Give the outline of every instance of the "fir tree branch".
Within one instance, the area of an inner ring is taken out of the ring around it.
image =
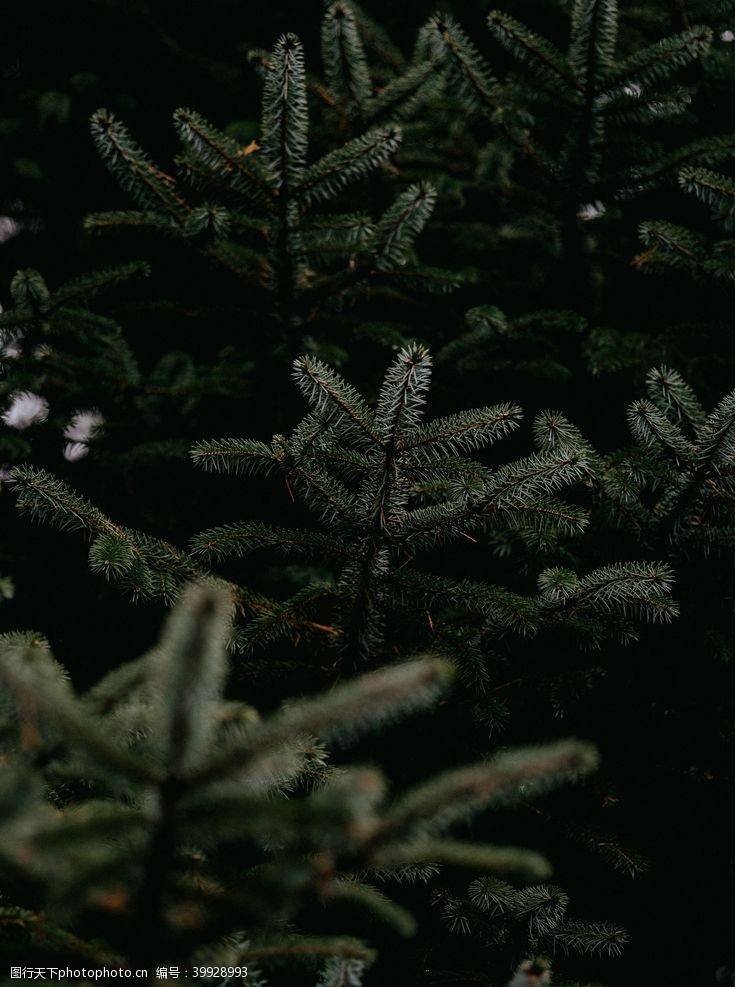
[[[583,775],[595,769],[597,762],[596,752],[591,746],[575,741],[565,741],[554,745],[525,749],[445,774],[430,783],[418,787],[400,798],[388,811],[377,827],[373,840],[380,844],[402,833],[434,833],[445,829],[458,819],[491,805],[511,800],[521,793],[542,790],[557,780]]]
[[[362,116],[369,110],[373,88],[369,68],[356,17],[349,0],[336,0],[328,8],[322,21],[321,48],[327,83],[330,90],[345,106],[349,115]]]
[[[163,209],[178,225],[182,225],[190,208],[181,196],[176,192],[174,179],[157,168],[133,140],[125,127],[108,111],[101,109],[92,116],[91,123],[92,135],[100,155],[110,170],[142,208],[152,210]]]
[[[492,10],[488,15],[488,26],[499,42],[508,50],[526,64],[543,81],[553,83],[560,92],[568,97],[570,93],[575,94],[580,90],[580,85],[571,72],[563,55],[549,42],[533,32],[512,17],[497,10]]]
[[[279,39],[270,57],[263,96],[262,139],[263,154],[269,165],[275,185],[282,199],[287,200],[291,190],[296,187],[301,180],[306,164],[308,121],[303,53],[301,42],[291,33]]]
[[[174,115],[174,125],[184,145],[190,147],[207,168],[226,179],[228,186],[245,198],[267,206],[272,205],[274,192],[267,182],[261,168],[255,165],[256,158],[243,152],[234,140],[215,128],[199,114],[189,108],[179,108]]]

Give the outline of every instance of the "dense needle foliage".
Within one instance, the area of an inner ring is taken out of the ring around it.
[[[735,13],[727,0],[561,0],[491,4],[330,0],[246,10],[237,2],[31,3],[13,10],[4,42],[0,232],[0,952],[9,963],[145,967],[214,965],[249,967],[245,984],[333,987],[387,984],[609,985],[667,982],[700,985],[732,976],[731,916],[711,892],[733,874],[727,807],[733,791],[732,669],[735,652],[735,349],[733,345]]]

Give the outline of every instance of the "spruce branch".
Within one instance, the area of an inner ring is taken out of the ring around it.
[[[369,111],[373,88],[370,72],[360,32],[358,19],[349,0],[337,0],[329,5],[322,22],[321,49],[327,84],[331,92],[345,107],[349,116],[361,116]]]
[[[302,44],[293,34],[282,35],[271,53],[250,53],[264,80],[260,136],[244,147],[193,109],[178,108],[173,122],[183,149],[176,162],[194,195],[187,202],[170,177],[157,169],[120,123],[103,110],[94,116],[93,129],[101,154],[140,207],[139,211],[100,212],[86,218],[87,229],[148,228],[178,240],[253,287],[267,314],[291,329],[311,322],[322,309],[341,310],[343,301],[365,298],[391,280],[389,291],[404,295],[418,291],[450,292],[464,279],[459,274],[419,264],[412,246],[431,213],[435,194],[427,185],[415,186],[412,194],[403,193],[378,221],[343,210],[340,222],[334,205],[350,185],[389,165],[403,138],[395,120],[416,118],[420,105],[442,88],[431,64],[411,65],[385,87],[385,97],[376,103],[365,51],[379,32],[350,0],[329,4],[323,24],[324,54],[329,80],[326,84],[306,76]],[[321,159],[308,161],[309,92],[348,119],[362,117],[370,129],[340,145],[331,138]]]
[[[62,530],[81,530],[96,538],[90,553],[91,564],[96,570],[108,575],[116,575],[133,594],[144,598],[156,595],[171,599],[184,581],[204,575],[182,551],[163,541],[118,525],[61,481],[44,471],[28,467],[19,467],[12,471],[12,482],[18,493],[17,506],[21,512],[30,514],[34,520],[50,523]]]
[[[376,411],[376,419],[381,432],[381,442],[387,449],[389,455],[396,450],[400,441],[405,433],[409,433],[417,427],[421,419],[431,376],[431,359],[425,347],[410,345],[401,351],[386,374],[379,396]],[[392,468],[387,464],[387,472]]]
[[[174,115],[174,126],[185,147],[189,148],[210,172],[221,177],[233,191],[239,194],[245,200],[267,205],[273,201],[273,190],[267,181],[256,155],[244,153],[234,140],[216,128],[195,111],[187,108],[179,108]]]
[[[431,862],[438,864],[447,864],[494,872],[517,874],[521,877],[539,879],[550,875],[550,866],[547,860],[538,854],[514,847],[472,844],[451,840],[444,840],[433,837],[424,837],[412,842],[394,845],[389,844],[374,856],[375,866],[388,869],[398,860],[404,865]]]
[[[426,224],[433,210],[436,199],[436,190],[429,183],[419,183],[411,186],[397,197],[395,201],[378,221],[370,241],[370,249],[374,259],[374,264],[378,271],[392,270],[405,264],[414,241]]]
[[[454,82],[460,96],[471,102],[483,111],[493,113],[499,109],[501,100],[498,82],[494,77],[490,68],[457,22],[450,15],[439,14],[432,16],[420,36],[437,62],[447,64],[450,69],[450,79]]]
[[[488,15],[488,26],[496,38],[503,46],[527,65],[541,81],[553,84],[558,90],[568,98],[577,92],[580,86],[572,74],[564,56],[548,41],[530,30],[517,20],[497,10],[493,10]]]
[[[684,423],[695,432],[704,425],[705,413],[693,390],[684,380],[678,372],[665,366],[650,369],[646,379],[647,391],[651,400],[668,416],[673,416],[677,422]]]
[[[571,742],[456,771],[427,783],[385,808],[385,780],[374,768],[325,771],[325,752],[315,746],[314,736],[346,739],[367,728],[376,729],[403,712],[433,704],[450,677],[450,665],[431,657],[365,675],[323,696],[297,700],[261,720],[253,710],[224,699],[226,671],[225,645],[231,619],[231,597],[222,587],[201,583],[185,588],[158,644],[141,658],[116,671],[83,699],[78,699],[45,644],[30,634],[0,640],[0,677],[5,731],[17,731],[17,741],[8,745],[3,782],[1,876],[33,882],[44,908],[37,915],[4,907],[0,922],[20,943],[41,936],[55,963],[75,956],[118,957],[126,968],[154,967],[173,954],[185,962],[259,963],[322,957],[341,963],[367,963],[373,956],[361,943],[341,937],[317,939],[283,931],[314,894],[326,903],[354,902],[409,934],[415,920],[381,891],[363,882],[358,872],[381,871],[381,861],[400,874],[428,856],[460,866],[538,869],[546,866],[538,855],[512,848],[482,847],[430,835],[505,795],[591,768],[595,757],[590,747]],[[31,765],[28,757],[36,712],[42,714],[44,739],[50,724],[61,733]],[[293,798],[283,796],[306,779],[316,763],[326,775],[324,783]],[[85,943],[89,927],[103,931],[99,946]],[[66,783],[48,802],[49,779]],[[8,781],[17,797],[6,799]]]
[[[611,69],[614,63],[617,39],[618,4],[616,0],[578,0],[573,4],[570,43],[567,55],[567,59],[579,82],[586,89],[590,89],[595,92],[599,91],[601,78]]]
[[[352,659],[376,655],[394,618],[425,612],[450,615],[454,610],[483,617],[488,633],[498,636],[505,628],[523,636],[562,620],[595,641],[618,630],[626,637],[633,635],[633,620],[669,620],[677,611],[669,596],[672,574],[662,566],[633,563],[603,567],[581,578],[570,572],[568,593],[562,576],[542,575],[539,597],[513,593],[499,585],[449,579],[422,571],[413,565],[417,553],[464,539],[473,544],[478,536],[516,538],[535,549],[557,549],[561,541],[581,534],[589,525],[590,509],[564,501],[559,494],[578,483],[612,490],[612,478],[602,458],[574,425],[557,413],[543,413],[533,426],[541,451],[492,469],[455,453],[480,451],[517,429],[521,410],[510,404],[475,409],[426,423],[423,419],[432,366],[427,349],[412,343],[400,351],[384,377],[375,411],[355,389],[323,362],[307,356],[295,361],[294,378],[313,408],[288,438],[276,435],[271,446],[229,439],[226,448],[213,444],[215,466],[222,451],[250,451],[282,472],[288,490],[318,516],[327,533],[271,528],[249,520],[203,532],[193,542],[195,555],[213,560],[265,548],[330,562],[334,581],[316,580],[281,605],[263,607],[237,635],[237,646],[248,653],[269,642],[297,639],[322,623],[328,638]],[[309,607],[329,601],[336,610],[325,626],[323,617],[309,618]]]
[[[419,426],[402,441],[402,448],[407,451],[414,451],[428,459],[443,455],[455,455],[476,451],[508,436],[517,429],[522,418],[521,408],[513,404],[503,404],[460,413]]]
[[[358,682],[338,687],[329,695],[318,700],[294,704],[262,727],[253,729],[244,739],[244,743],[203,767],[189,778],[189,784],[208,782],[243,769],[246,757],[262,756],[301,736],[314,735],[325,741],[335,737],[346,740],[368,728],[389,721],[402,711],[420,709],[434,702],[438,693],[444,689],[451,676],[451,666],[438,659],[426,659],[364,675]]]
[[[270,57],[264,88],[262,118],[262,149],[277,189],[283,199],[287,198],[289,193],[300,181],[305,170],[308,141],[308,116],[303,48],[298,38],[292,34],[286,34],[279,39]]]
[[[701,201],[717,212],[719,216],[726,217],[731,216],[735,210],[735,181],[729,177],[705,168],[688,167],[679,172],[678,179],[680,185],[683,190],[694,195]]]
[[[175,180],[157,167],[134,141],[127,129],[108,111],[100,109],[91,118],[91,131],[96,146],[103,160],[124,188],[143,209],[162,210],[175,225],[182,225],[190,209],[188,205],[176,190]]]
[[[392,901],[378,889],[372,886],[352,880],[347,879],[333,882],[328,891],[327,901],[338,904],[345,903],[354,904],[370,913],[384,923],[390,926],[401,935],[405,937],[413,936],[416,931],[416,923],[412,915],[403,908]]]
[[[348,551],[331,537],[314,532],[271,527],[257,522],[244,522],[240,524],[229,524],[199,533],[192,541],[192,553],[208,562],[218,561],[231,556],[242,557],[246,554],[264,548],[276,549],[288,558],[300,556],[314,560],[328,558],[344,559]]]
[[[578,920],[574,921],[565,921],[547,935],[554,949],[564,953],[574,952],[598,957],[605,956],[615,957],[621,954],[629,938],[625,930],[609,922],[590,922]]]
[[[374,416],[358,393],[327,365],[308,356],[295,360],[293,376],[300,390],[319,414],[331,412],[339,416],[338,420],[347,422],[372,442],[380,442],[380,437]]]
[[[445,774],[426,785],[418,787],[401,798],[390,808],[377,828],[374,839],[383,842],[406,830],[430,834],[442,831],[468,814],[479,811],[491,805],[511,801],[521,795],[542,791],[551,784],[588,773],[596,769],[597,759],[594,747],[575,741],[566,741],[559,744],[521,750]]]
[[[210,440],[198,443],[192,447],[191,456],[194,464],[208,470],[243,475],[269,474],[276,468],[277,460],[273,450],[266,443],[232,438],[230,439]]]
[[[366,176],[390,158],[400,146],[402,135],[399,128],[392,126],[371,130],[327,154],[307,169],[302,180],[293,193],[307,205],[331,199],[349,184]]]
[[[628,423],[635,438],[645,445],[661,448],[685,460],[690,459],[694,451],[692,444],[683,435],[680,428],[672,422],[650,402],[645,400],[637,400],[631,406],[628,413]]]
[[[686,65],[699,58],[707,52],[712,42],[712,31],[707,27],[702,25],[661,40],[655,44],[639,50],[617,64],[605,79],[606,94],[612,98],[625,86],[649,87],[666,79]]]

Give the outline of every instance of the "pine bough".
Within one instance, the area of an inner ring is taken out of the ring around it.
[[[42,637],[21,633],[0,636],[0,715],[3,767],[0,791],[0,872],[3,882],[0,928],[13,945],[13,955],[47,956],[53,964],[149,968],[151,980],[156,964],[243,966],[266,970],[271,963],[310,958],[323,966],[318,984],[345,983],[333,974],[352,965],[356,984],[373,953],[364,943],[342,937],[311,939],[293,934],[298,908],[313,899],[328,907],[352,902],[409,935],[415,926],[412,917],[363,878],[431,861],[543,877],[549,865],[537,854],[515,848],[464,843],[444,835],[449,827],[488,807],[588,772],[596,765],[595,749],[576,741],[520,750],[453,770],[422,783],[386,803],[386,781],[376,768],[329,768],[326,744],[340,742],[431,704],[446,687],[452,667],[437,658],[425,658],[371,673],[318,697],[293,701],[264,719],[246,703],[222,698],[228,671],[225,648],[232,611],[229,594],[209,585],[187,587],[158,644],[144,656],[111,672],[86,694],[77,697]]]
[[[312,319],[318,307],[383,285],[445,291],[457,286],[458,276],[419,264],[412,246],[432,212],[436,194],[431,184],[417,182],[404,190],[378,219],[356,212],[339,211],[339,199],[348,187],[385,167],[401,142],[401,128],[394,122],[380,123],[309,163],[309,89],[301,43],[293,34],[283,35],[263,62],[264,87],[260,136],[245,147],[194,111],[183,107],[174,113],[174,124],[183,149],[177,161],[184,181],[207,198],[191,202],[175,178],[161,170],[135,142],[124,125],[105,109],[92,117],[92,134],[102,159],[139,208],[135,211],[97,213],[87,218],[87,229],[149,228],[191,244],[213,261],[269,293],[269,303],[286,324]],[[340,43],[349,36],[350,17],[328,17],[328,23],[341,24]],[[352,100],[363,100],[366,81],[348,85]]]
[[[423,420],[432,364],[426,349],[412,344],[399,353],[383,381],[375,409],[330,367],[308,356],[295,361],[293,377],[312,408],[290,437],[276,435],[272,442],[230,438],[199,443],[191,453],[198,466],[237,475],[262,474],[280,478],[289,498],[301,500],[317,519],[316,528],[285,528],[247,519],[205,531],[194,538],[189,552],[116,524],[60,481],[41,470],[20,467],[12,475],[22,510],[60,526],[82,529],[92,536],[91,567],[118,581],[135,596],[174,599],[184,581],[212,576],[211,566],[264,549],[306,565],[307,580],[290,599],[275,601],[246,586],[226,584],[243,621],[233,636],[233,647],[249,655],[276,642],[305,640],[322,656],[325,645],[350,663],[373,658],[395,648],[413,650],[420,640],[451,654],[474,685],[487,681],[493,643],[559,626],[569,627],[591,646],[608,636],[634,637],[639,620],[669,621],[678,611],[670,596],[673,575],[668,565],[651,561],[609,564],[582,575],[558,565],[540,573],[537,593],[526,595],[497,584],[436,574],[415,564],[420,554],[445,550],[445,545],[514,540],[533,556],[542,551],[554,552],[586,529],[590,511],[559,496],[573,487],[594,492],[605,464],[577,430],[556,413],[540,415],[534,426],[537,452],[491,468],[473,455],[518,430],[521,410],[510,403],[475,409],[435,420]],[[322,568],[320,578],[307,578],[314,563]]]

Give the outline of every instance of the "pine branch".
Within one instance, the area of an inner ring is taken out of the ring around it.
[[[303,52],[301,43],[295,35],[289,34],[281,37],[272,52],[266,77],[263,100],[262,131],[262,151],[270,169],[273,181],[281,197],[285,199],[301,180],[305,169],[308,140],[308,116]]]
[[[192,553],[208,562],[217,561],[233,556],[238,557],[263,548],[272,548],[289,558],[300,556],[311,559],[337,558],[344,559],[348,550],[331,538],[314,532],[271,527],[257,522],[244,522],[239,524],[229,524],[199,533],[192,541]]]
[[[377,424],[371,411],[356,390],[349,385],[337,374],[321,361],[305,356],[295,360],[293,376],[299,388],[319,414],[336,413],[339,421],[346,421],[371,442],[377,443],[381,441]]]
[[[65,484],[44,471],[26,467],[13,469],[12,482],[19,493],[17,505],[21,512],[28,513],[36,520],[53,524],[62,530],[82,530],[98,537],[91,550],[91,563],[96,570],[115,576],[136,596],[147,597],[158,595],[170,600],[184,580],[205,576],[182,551],[165,542],[117,525],[87,501],[80,497]]]
[[[640,270],[647,271],[661,266],[684,267],[696,270],[705,260],[704,242],[700,236],[685,228],[665,222],[644,222],[639,227],[639,235],[647,249],[633,259],[633,264]]]
[[[330,90],[345,107],[349,115],[362,116],[369,112],[373,87],[368,64],[360,33],[358,22],[349,0],[337,0],[328,7],[322,22],[321,49],[327,84]]]
[[[293,191],[305,204],[329,200],[350,183],[364,177],[390,158],[401,144],[402,136],[400,129],[394,126],[376,128],[330,152],[306,170],[302,180]]]
[[[346,937],[314,938],[300,936],[292,940],[276,944],[252,942],[237,952],[237,961],[227,965],[249,965],[275,957],[278,958],[292,956],[325,957],[334,957],[342,960],[369,963],[374,959],[375,953],[357,940]]]
[[[533,941],[552,932],[565,917],[569,899],[567,894],[560,888],[550,885],[539,885],[519,890],[515,896],[511,907],[515,916],[525,918],[529,924],[529,933]]]
[[[376,118],[388,116],[395,120],[413,119],[421,106],[431,104],[441,93],[444,81],[436,61],[430,57],[416,59],[402,74],[390,80],[385,86],[378,90],[373,98],[371,117]]]
[[[732,465],[735,458],[735,391],[726,395],[708,416],[700,431],[698,449],[698,457],[701,464],[710,464],[716,469]]]
[[[338,736],[343,742],[363,731],[391,720],[401,711],[420,709],[434,702],[438,692],[443,690],[451,676],[451,667],[438,659],[425,659],[364,675],[358,682],[338,687],[328,696],[315,700],[296,703],[261,727],[251,730],[244,742],[189,776],[189,784],[193,786],[210,782],[243,769],[247,758],[260,757],[301,736],[318,736],[322,741]]]
[[[38,729],[40,722],[38,712],[42,713],[46,723],[52,723],[68,738],[83,745],[91,757],[112,771],[138,782],[154,785],[159,779],[159,774],[141,760],[117,749],[104,735],[82,707],[72,696],[67,682],[57,669],[45,642],[33,636],[3,635],[0,639],[0,677],[4,687],[14,698],[18,706],[26,745],[37,748],[43,745]]]
[[[450,69],[450,77],[454,83],[460,98],[464,99],[482,111],[494,113],[502,106],[500,88],[489,67],[462,29],[450,16],[438,14],[432,17],[422,32],[430,54],[440,63],[447,64]]]
[[[708,166],[717,164],[731,157],[735,143],[735,135],[702,138],[679,146],[669,153],[658,156],[654,162],[634,167],[613,178],[616,185],[616,196],[622,199],[629,198],[655,186],[663,178],[689,166]],[[650,227],[654,230],[678,230],[678,227],[665,223],[645,223],[641,227],[642,232]],[[689,238],[694,235],[688,232]]]
[[[627,932],[620,927],[608,922],[565,921],[548,934],[555,950],[567,953],[573,952],[599,957],[604,956],[615,957],[620,955],[629,938]]]
[[[401,351],[387,372],[379,395],[375,418],[381,431],[382,442],[387,451],[385,474],[392,470],[392,460],[404,435],[417,428],[421,417],[431,379],[431,359],[427,349],[417,345],[410,345]]]
[[[691,460],[694,450],[692,443],[686,439],[678,425],[672,422],[650,402],[645,400],[637,400],[631,406],[628,412],[628,424],[635,438],[643,444],[669,452],[679,460],[686,461]]]
[[[193,446],[191,456],[194,464],[207,470],[242,475],[270,474],[276,467],[278,461],[272,449],[263,442],[239,439],[223,439],[200,442]]]
[[[414,935],[416,931],[416,923],[413,917],[402,907],[394,903],[376,888],[353,880],[341,880],[333,883],[329,889],[327,901],[339,904],[343,903],[354,904],[370,913],[376,918],[390,926],[402,936],[407,937]]]
[[[722,174],[703,168],[690,167],[682,169],[678,177],[679,185],[686,191],[694,195],[700,200],[725,217],[730,216],[735,212],[735,181]]]
[[[80,300],[87,301],[101,292],[140,277],[148,277],[150,273],[150,266],[144,262],[131,262],[114,267],[88,272],[61,285],[52,295],[49,308],[53,309]]]
[[[630,614],[639,619],[646,619],[656,622],[668,622],[679,613],[678,606],[669,596],[673,581],[672,569],[666,564],[636,562],[604,566],[595,570],[581,579],[571,594],[565,598],[564,604],[569,614],[592,607],[596,612],[626,615]]]
[[[157,212],[149,211],[116,210],[112,211],[95,212],[87,215],[84,220],[84,229],[93,232],[99,232],[104,230],[133,228],[140,229],[151,229],[164,234],[175,234],[179,229],[179,225],[168,217]]]
[[[433,210],[436,199],[436,190],[430,184],[422,183],[413,185],[397,197],[393,205],[388,208],[376,225],[370,244],[370,249],[374,259],[374,266],[380,271],[392,270],[406,263],[409,251],[414,241],[426,224]]]
[[[376,832],[376,838],[382,842],[404,832],[434,833],[443,830],[467,814],[479,811],[491,805],[511,801],[521,793],[541,791],[555,782],[583,775],[595,769],[597,763],[594,748],[575,741],[566,741],[555,745],[525,749],[443,775],[426,785],[420,786],[399,799],[386,815]]]
[[[402,54],[381,26],[366,14],[362,7],[353,0],[350,0],[350,5],[360,33],[366,47],[374,52],[387,66],[396,71],[401,71],[404,65],[404,58]]]
[[[228,187],[242,196],[245,200],[267,205],[272,203],[273,191],[266,179],[256,155],[244,153],[234,140],[215,128],[199,114],[188,108],[179,108],[174,115],[174,125],[183,144],[190,149],[206,168],[226,181]]]
[[[408,864],[431,862],[504,873],[515,873],[524,877],[537,879],[547,877],[551,871],[549,863],[540,855],[516,848],[462,843],[454,840],[445,840],[428,837],[412,842],[390,845],[378,851],[374,858],[375,866],[388,869],[396,862]]]
[[[677,422],[684,422],[695,432],[704,425],[705,413],[693,390],[683,379],[679,373],[665,366],[650,369],[646,382],[649,398],[666,414],[675,418]]]
[[[505,508],[513,509],[527,503],[537,496],[544,496],[586,479],[590,472],[590,465],[584,453],[574,448],[561,447],[550,453],[537,453],[498,469],[472,507],[473,511],[486,513]]]
[[[40,915],[26,909],[12,906],[7,906],[0,909],[0,928],[6,933],[19,934],[37,950],[54,950],[67,957],[82,958],[100,966],[119,969],[122,964],[122,958],[98,943],[85,941],[72,933],[51,923],[47,916]]]
[[[225,593],[213,593],[210,588],[193,586],[187,589],[169,620],[160,648],[153,652],[150,661],[150,689],[152,697],[149,715],[160,738],[160,759],[167,779],[179,779],[195,769],[209,753],[218,723],[216,702],[222,691],[227,672],[225,649],[232,612],[232,601]]]
[[[586,90],[599,91],[601,78],[613,67],[617,38],[618,0],[576,0],[572,10],[571,39],[567,59],[580,85]]]
[[[175,180],[157,167],[134,141],[125,127],[108,111],[100,109],[91,118],[91,131],[96,146],[103,160],[124,188],[144,210],[162,210],[179,226],[183,225],[190,208],[175,189]]]
[[[605,89],[608,96],[613,97],[625,87],[638,86],[645,88],[669,78],[675,72],[706,54],[712,42],[712,31],[706,26],[699,26],[661,40],[655,44],[637,51],[616,65],[605,79]]]
[[[520,407],[512,404],[504,404],[463,412],[419,426],[400,443],[403,450],[414,452],[426,458],[445,455],[454,455],[476,451],[506,437],[518,428],[522,415]]]
[[[579,90],[579,84],[572,74],[564,56],[550,43],[513,18],[495,9],[488,14],[488,26],[496,38],[504,47],[527,65],[541,81],[550,83],[568,98]]]

